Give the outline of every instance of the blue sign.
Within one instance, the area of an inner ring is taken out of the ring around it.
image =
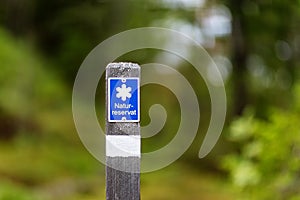
[[[139,78],[108,78],[108,122],[139,122],[140,118],[140,103],[139,82]]]

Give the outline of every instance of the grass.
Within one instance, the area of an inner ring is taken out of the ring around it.
[[[9,143],[2,143],[0,146],[0,181],[0,200],[4,200],[8,199],[19,200],[28,199],[32,200],[49,199],[83,200],[105,199],[105,174],[103,165],[98,163],[84,148],[80,143],[71,142],[58,135],[54,135],[43,138],[25,137],[25,135],[20,135],[16,139]],[[194,199],[225,200],[233,199],[234,194],[231,189],[227,186],[222,178],[217,175],[204,172],[180,163],[175,163],[170,166],[158,171],[141,175],[141,196],[143,200]]]
[[[159,171],[146,174],[142,175],[142,188],[141,186],[142,198],[144,200],[160,200],[189,199],[214,200],[226,200],[233,199],[234,194],[230,187],[224,183],[224,179],[215,174],[211,174],[200,170],[196,170],[195,168],[191,168],[183,164],[177,163]]]

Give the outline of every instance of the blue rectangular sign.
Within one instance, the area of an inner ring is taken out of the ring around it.
[[[118,78],[108,78],[108,122],[140,122],[140,103],[139,78],[125,78],[122,77]]]

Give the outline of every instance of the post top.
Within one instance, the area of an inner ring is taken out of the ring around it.
[[[136,77],[140,78],[140,67],[138,64],[129,62],[118,62],[114,63],[111,63],[106,66],[106,78],[113,77]]]
[[[129,62],[116,62],[112,63],[109,63],[106,67],[106,69],[111,68],[135,68],[139,69],[140,67],[138,64]]]

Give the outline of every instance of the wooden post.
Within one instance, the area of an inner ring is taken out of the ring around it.
[[[111,63],[106,68],[106,200],[140,200],[140,127],[139,121],[140,119],[140,96],[139,92],[140,78],[140,69],[139,65],[131,63]]]

